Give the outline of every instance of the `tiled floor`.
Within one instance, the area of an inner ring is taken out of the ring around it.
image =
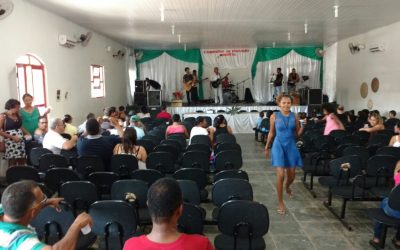
[[[254,200],[263,203],[268,208],[270,216],[270,228],[268,233],[265,237],[267,249],[321,249],[325,250],[332,249],[374,249],[367,243],[372,237],[372,229],[373,223],[365,214],[365,207],[377,207],[379,202],[349,202],[346,217],[347,221],[354,227],[353,231],[349,231],[324,207],[322,203],[327,196],[326,190],[317,184],[314,186],[318,197],[314,199],[301,182],[300,177],[302,174],[301,170],[297,170],[297,176],[293,187],[294,197],[290,200],[286,195],[284,198],[286,202],[287,214],[283,216],[277,214],[276,210],[277,206],[277,200],[275,192],[275,174],[274,170],[270,165],[270,161],[265,159],[263,152],[264,147],[260,142],[255,142],[253,134],[241,134],[237,136],[237,140],[241,145],[243,153],[243,169],[247,171],[254,191]],[[218,232],[216,226],[205,226],[205,233],[210,239],[213,242],[215,236]],[[393,237],[393,230],[389,230],[386,247],[385,249],[394,249],[390,239]],[[204,206],[207,210],[207,215],[211,214],[211,204],[205,204]],[[335,199],[332,204],[339,209],[341,202]]]

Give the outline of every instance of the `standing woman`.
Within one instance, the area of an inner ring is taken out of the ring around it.
[[[20,110],[20,101],[13,99],[9,99],[5,105],[6,112],[2,113],[0,116],[0,136],[4,137],[5,147],[5,157],[9,162],[9,166],[18,165],[24,165],[26,162],[26,158],[24,136],[25,133],[23,131],[21,118],[19,114]]]
[[[296,137],[300,135],[303,131],[303,127],[301,127],[298,118],[290,110],[292,104],[292,100],[290,96],[286,94],[280,94],[277,98],[277,103],[280,108],[280,112],[275,112],[270,118],[270,128],[265,149],[265,153],[268,160],[270,153],[270,145],[274,139],[272,146],[271,158],[272,160],[272,166],[276,168],[277,180],[276,186],[278,199],[278,208],[277,212],[283,216],[286,212],[283,200],[283,185],[286,172],[286,178],[285,189],[289,197],[292,197],[293,193],[290,187],[295,178],[295,166],[302,167],[303,163],[302,162],[301,157],[296,145]]]
[[[33,136],[35,131],[38,127],[39,117],[40,117],[40,113],[38,108],[34,106],[32,106],[33,100],[33,96],[28,93],[27,93],[23,95],[22,99],[24,103],[24,107],[20,110],[20,114],[22,121],[22,126],[29,134]],[[42,116],[46,116],[50,111],[48,108]]]

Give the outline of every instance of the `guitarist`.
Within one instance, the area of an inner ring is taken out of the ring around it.
[[[186,72],[184,76],[183,77],[183,82],[186,93],[187,101],[188,101],[188,105],[191,105],[191,91],[193,83],[193,77],[191,73],[190,74],[190,69],[189,67],[185,67],[185,72]]]
[[[222,103],[223,99],[222,87],[220,83],[221,77],[220,72],[219,74],[219,69],[218,67],[214,67],[214,71],[212,75],[210,77],[210,82],[214,92],[214,96],[215,104],[217,104]],[[213,87],[213,83],[218,83],[218,85],[217,87]]]

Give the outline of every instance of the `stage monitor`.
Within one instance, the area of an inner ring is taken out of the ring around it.
[[[161,96],[161,90],[152,90],[147,92],[147,103],[149,107],[156,107],[161,106],[161,101],[162,103]]]
[[[135,93],[145,93],[145,81],[141,80],[136,80],[135,83]]]
[[[146,97],[145,93],[139,92],[135,92],[134,95],[134,104],[140,106],[148,105],[147,104]]]
[[[308,104],[311,105],[318,104],[322,104],[322,89],[309,89],[308,92]]]

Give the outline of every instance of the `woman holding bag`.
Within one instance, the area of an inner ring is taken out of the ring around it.
[[[9,162],[9,166],[18,165],[26,165],[26,156],[25,149],[24,134],[28,134],[22,127],[22,120],[19,114],[20,108],[20,101],[13,99],[9,99],[5,105],[6,112],[0,114],[0,136],[4,137],[5,151],[5,157]]]

